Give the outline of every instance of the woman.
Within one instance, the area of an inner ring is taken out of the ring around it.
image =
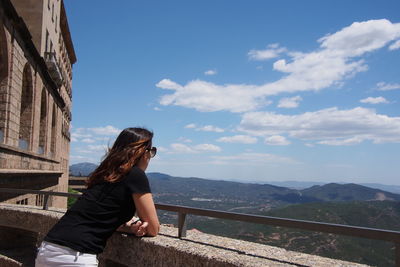
[[[65,214],[49,232],[40,246],[36,260],[36,267],[49,266],[97,266],[98,262],[95,256],[103,251],[107,240],[116,230],[134,234],[138,236],[157,236],[159,229],[159,222],[145,171],[151,158],[156,155],[156,148],[152,146],[153,133],[143,128],[127,128],[122,131],[100,165],[89,177],[87,181],[87,190]],[[136,221],[132,220],[135,212],[140,219]]]

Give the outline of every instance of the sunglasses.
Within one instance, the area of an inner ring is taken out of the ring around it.
[[[150,152],[150,157],[152,158],[156,155],[157,151],[157,148],[155,147],[150,147],[152,148],[147,148],[149,149],[145,150]]]

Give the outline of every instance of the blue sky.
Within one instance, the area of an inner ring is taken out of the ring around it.
[[[174,1],[98,1],[88,0],[82,1],[66,0],[65,4],[78,61],[73,68],[73,111],[71,153],[71,163],[88,162],[98,163],[121,129],[132,126],[145,126],[155,132],[154,144],[159,149],[148,170],[178,176],[257,182],[293,180],[300,181],[378,183],[400,185],[400,1],[340,1]]]

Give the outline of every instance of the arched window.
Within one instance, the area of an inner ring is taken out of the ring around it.
[[[46,90],[44,87],[42,90],[41,97],[40,116],[39,138],[39,142],[38,153],[40,154],[44,154],[45,152],[46,143],[47,117],[47,97]]]
[[[57,114],[57,108],[56,104],[53,104],[52,118],[51,129],[51,140],[50,149],[51,157],[54,157],[56,152],[56,146],[57,138],[56,134],[57,134],[56,130]]]
[[[4,143],[4,138],[6,125],[7,103],[7,88],[8,68],[8,53],[6,36],[4,30],[4,25],[0,22],[0,143]]]
[[[28,150],[30,146],[31,141],[32,125],[32,121],[33,91],[32,74],[31,69],[28,63],[24,67],[23,73],[23,77],[21,97],[20,119],[19,128],[19,147],[22,149]]]

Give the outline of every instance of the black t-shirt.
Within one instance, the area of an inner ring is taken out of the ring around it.
[[[50,242],[65,246],[84,253],[98,254],[102,252],[108,239],[118,227],[132,218],[136,210],[132,196],[133,193],[150,193],[150,186],[146,175],[142,170],[135,166],[123,179],[115,183],[106,182],[97,184],[86,190],[83,194],[48,233],[44,240]]]

